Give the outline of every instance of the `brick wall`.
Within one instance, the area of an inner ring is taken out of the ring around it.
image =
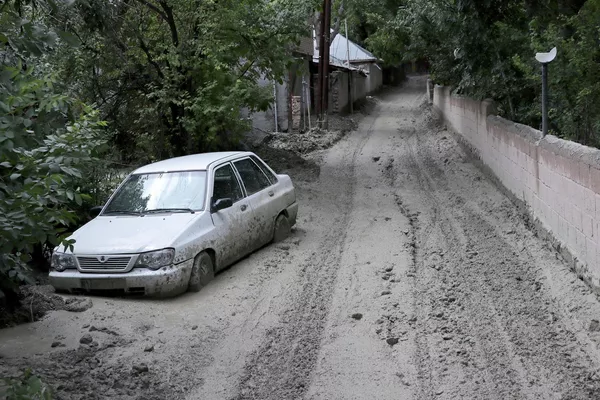
[[[561,139],[551,135],[543,137],[540,131],[496,116],[493,101],[476,101],[468,98],[452,95],[449,87],[435,86],[433,104],[450,128],[459,133],[510,192],[526,204],[530,213],[544,229],[552,235],[556,247],[567,251],[563,252],[572,263],[575,270],[596,292],[600,293],[600,150]]]

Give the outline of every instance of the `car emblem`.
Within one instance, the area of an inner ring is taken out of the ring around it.
[[[101,256],[99,259],[100,262],[102,263],[106,262],[106,260],[105,256]]]

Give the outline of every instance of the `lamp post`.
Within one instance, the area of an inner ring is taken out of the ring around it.
[[[556,46],[550,52],[544,53],[536,53],[535,59],[542,64],[542,130],[543,136],[546,136],[548,132],[548,64],[554,60],[556,56],[557,52]]]

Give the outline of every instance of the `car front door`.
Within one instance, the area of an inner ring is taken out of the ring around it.
[[[252,233],[256,248],[268,243],[272,239],[275,218],[281,210],[278,210],[274,201],[275,194],[274,189],[270,181],[257,164],[249,158],[245,158],[240,160],[234,161],[234,165],[244,185],[248,198],[253,210],[253,217],[251,225]]]
[[[218,200],[229,199],[233,202],[233,206],[211,213],[212,218],[215,229],[215,250],[217,257],[217,264],[219,268],[227,266],[252,251],[252,239],[249,231],[253,213],[249,200],[244,194],[243,189],[231,164],[226,164],[215,168],[212,180],[211,208]]]

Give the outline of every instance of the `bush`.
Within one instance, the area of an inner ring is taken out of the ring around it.
[[[27,370],[20,378],[6,378],[2,379],[3,385],[0,383],[0,398],[8,400],[49,400],[53,399],[53,394],[51,388],[38,377],[32,374],[31,370]]]

